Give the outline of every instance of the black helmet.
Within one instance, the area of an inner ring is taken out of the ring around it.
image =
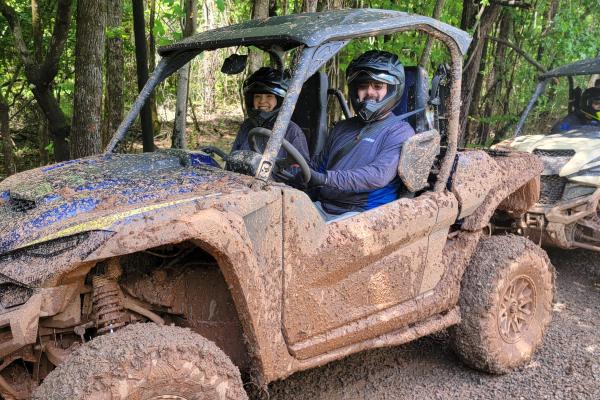
[[[385,51],[371,50],[354,59],[349,65],[346,71],[346,76],[349,87],[349,93],[352,105],[355,111],[360,118],[367,122],[376,120],[390,111],[395,107],[402,97],[404,91],[405,81],[405,75],[403,66],[396,55]],[[386,83],[388,87],[385,97],[380,101],[367,100],[359,102],[357,91],[358,84],[367,80]]]
[[[243,89],[245,103],[248,114],[259,121],[258,126],[273,118],[277,113],[287,92],[289,84],[290,76],[288,72],[274,69],[269,67],[261,67],[247,78],[244,82]],[[274,94],[277,98],[277,104],[274,110],[269,112],[254,110],[253,100],[254,94]]]
[[[600,120],[600,111],[596,110],[592,107],[593,100],[600,101],[600,87],[590,87],[583,92],[580,99],[580,109],[584,116],[590,119]]]

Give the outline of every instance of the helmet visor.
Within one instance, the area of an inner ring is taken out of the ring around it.
[[[371,80],[389,84],[394,85],[400,84],[400,82],[397,78],[390,74],[380,71],[374,71],[365,69],[363,70],[358,70],[354,72],[348,76],[348,83],[357,83]]]
[[[252,93],[252,94],[261,93],[269,93],[283,98],[286,94],[286,90],[276,87],[268,86],[263,83],[259,82],[254,82],[246,87],[243,92],[247,94]]]

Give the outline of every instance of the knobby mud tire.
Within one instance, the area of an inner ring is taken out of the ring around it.
[[[98,337],[76,350],[61,365],[51,372],[34,394],[33,399],[55,400],[75,399],[97,400],[112,399],[144,400],[165,398],[193,400],[230,400],[247,399],[238,370],[224,353],[212,342],[186,329],[172,326],[158,326],[152,323],[143,324],[139,323],[128,326],[114,333]]]
[[[455,350],[468,366],[491,373],[503,374],[528,362],[542,341],[544,332],[551,320],[555,289],[555,270],[544,251],[527,239],[511,235],[490,237],[481,241],[475,254],[462,279],[460,305],[462,321],[450,329],[451,342]],[[516,320],[521,322],[520,329],[515,329],[517,325],[505,323]]]

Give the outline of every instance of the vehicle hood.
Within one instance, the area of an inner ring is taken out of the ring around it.
[[[586,130],[587,131],[574,130],[562,133],[546,135],[531,135],[521,136],[503,143],[502,147],[508,147],[514,150],[533,153],[541,157],[545,165],[544,175],[556,174],[574,181],[600,187],[600,131]]]
[[[67,232],[75,226],[81,227],[87,222],[127,215],[160,212],[161,206],[217,196],[248,189],[254,178],[226,171],[206,164],[215,162],[204,153],[179,150],[164,150],[152,153],[136,154],[110,154],[70,161],[13,175],[0,183],[0,255],[24,247],[52,238],[58,232]]]

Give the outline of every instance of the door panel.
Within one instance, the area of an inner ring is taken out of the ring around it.
[[[308,198],[297,192],[287,191],[284,195],[284,255],[285,262],[284,327],[289,343],[295,343],[340,326],[416,296],[420,290],[422,274],[425,267],[428,237],[437,220],[437,204],[430,196],[425,195],[415,199],[402,199],[341,221],[325,224]]]
[[[413,303],[425,288],[433,287],[441,275],[441,249],[448,231],[450,218],[440,222],[439,215],[457,216],[457,204],[453,195],[445,195],[445,202],[441,203],[438,194],[428,193],[413,199],[402,199],[346,219],[325,224],[307,195],[288,189],[284,193],[283,217],[284,251],[284,292],[283,331],[290,350],[299,358],[305,358],[326,351],[328,347],[376,336],[402,323],[389,324],[389,315],[385,311],[396,306]],[[436,247],[436,256],[428,259],[429,236],[435,230],[442,245]],[[364,322],[373,317],[377,322]],[[330,344],[323,344],[330,335]],[[438,202],[444,211],[440,214]]]

